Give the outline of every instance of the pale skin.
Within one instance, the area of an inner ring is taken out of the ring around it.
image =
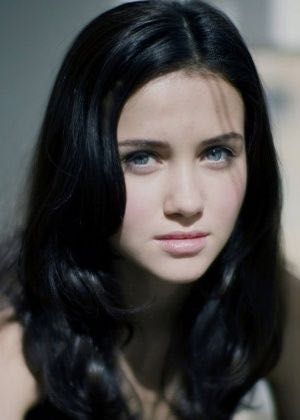
[[[127,200],[124,220],[120,230],[111,240],[124,258],[115,269],[122,280],[123,290],[128,306],[152,301],[152,306],[137,318],[138,332],[124,353],[120,355],[120,366],[142,401],[146,419],[172,419],[170,412],[158,391],[158,384],[165,355],[180,306],[194,281],[202,276],[219,253],[228,239],[236,221],[244,197],[247,180],[246,159],[244,139],[244,111],[241,97],[233,87],[219,77],[194,73],[176,72],[151,81],[129,98],[121,114],[118,127],[118,141],[127,190]],[[38,398],[37,386],[25,363],[21,349],[22,328],[18,325],[6,323],[0,331],[0,365],[2,373],[0,379],[0,408],[4,407],[7,420],[21,420],[25,412]],[[295,295],[300,296],[299,284],[287,277],[289,313],[285,345],[281,361],[270,377],[281,392],[280,404],[290,411],[287,419],[296,419],[297,411],[296,395],[300,387],[288,372],[293,372],[294,379],[300,377],[300,370],[296,358],[288,363],[291,349],[299,348],[298,321],[300,316]],[[154,236],[176,230],[191,231],[195,229],[208,232],[204,249],[197,254],[176,258],[161,249]],[[169,386],[170,396],[177,380],[175,375]],[[145,141],[156,140],[155,144],[145,146]],[[234,420],[246,418],[244,414],[235,416]],[[128,153],[140,152],[132,157],[128,161]],[[285,388],[291,391],[284,393]]]
[[[144,317],[136,320],[139,327],[137,335],[127,348],[125,359],[133,377],[135,387],[150,418],[162,418],[162,404],[154,411],[155,402],[159,401],[158,387],[161,370],[177,314],[192,283],[202,276],[227,242],[236,220],[244,197],[247,178],[244,138],[244,113],[242,100],[239,95],[228,83],[212,75],[203,77],[196,73],[175,72],[148,83],[128,100],[121,114],[118,127],[118,143],[126,182],[127,200],[125,215],[120,231],[112,238],[112,242],[124,258],[116,267],[128,304],[141,304],[153,298],[154,303]],[[179,231],[204,231],[209,233],[204,250],[194,255],[175,257],[163,251],[155,240],[154,236]]]
[[[8,420],[22,420],[26,412],[38,399],[38,391],[36,382],[29,370],[24,359],[21,342],[22,338],[22,328],[17,322],[7,322],[12,311],[4,311],[1,313],[0,334],[0,398],[1,418]]]

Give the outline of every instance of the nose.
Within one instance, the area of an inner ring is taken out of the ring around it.
[[[185,165],[172,171],[169,175],[168,186],[167,184],[164,202],[164,215],[169,216],[174,215],[189,218],[195,216],[200,216],[203,212],[204,199],[200,184],[193,167],[190,165]]]

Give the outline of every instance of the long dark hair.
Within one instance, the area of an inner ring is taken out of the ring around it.
[[[224,78],[240,92],[245,106],[245,125],[248,177],[246,196],[234,230],[224,249],[200,281],[196,283],[183,311],[181,334],[185,345],[181,365],[184,388],[172,408],[182,419],[229,419],[236,409],[241,398],[258,379],[266,375],[278,360],[281,340],[279,285],[278,280],[281,268],[279,237],[281,198],[279,172],[262,87],[250,54],[235,26],[220,12],[202,1],[194,0],[183,2],[175,1],[152,0],[126,3],[106,12],[87,25],[73,43],[61,67],[50,98],[33,163],[28,212],[18,255],[17,279],[21,291],[13,301],[18,318],[24,327],[24,351],[28,365],[40,385],[42,401],[37,415],[79,419],[123,419],[136,418],[129,410],[120,388],[120,379],[116,363],[116,351],[121,331],[128,326],[128,312],[122,303],[122,297],[111,265],[116,257],[107,239],[119,229],[123,217],[126,201],[126,190],[116,142],[116,128],[122,107],[131,94],[151,79],[181,69],[214,73]]]

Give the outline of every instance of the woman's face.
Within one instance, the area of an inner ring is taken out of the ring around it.
[[[169,282],[186,283],[194,281],[203,275],[225,245],[233,229],[239,213],[246,189],[247,174],[244,135],[244,108],[240,95],[231,85],[218,76],[177,71],[150,81],[129,98],[121,112],[117,133],[119,149],[125,178],[127,197],[125,216],[120,230],[112,238],[113,245],[124,258],[121,263],[125,269],[138,269],[155,277]]]

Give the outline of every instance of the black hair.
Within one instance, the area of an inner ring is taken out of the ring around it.
[[[180,368],[183,376],[184,388],[177,401],[170,404],[181,419],[230,419],[243,395],[274,366],[279,356],[281,341],[279,278],[281,267],[279,243],[281,200],[280,176],[263,91],[253,60],[238,31],[225,14],[199,0],[177,1],[150,0],[125,3],[100,15],[82,30],[67,53],[54,85],[46,112],[33,162],[30,198],[18,259],[17,280],[20,289],[13,299],[16,314],[24,328],[24,352],[29,366],[40,386],[42,402],[35,412],[37,417],[88,419],[123,419],[138,418],[138,413],[131,413],[120,387],[120,379],[116,363],[116,352],[120,334],[128,325],[128,311],[124,305],[112,264],[116,256],[107,239],[121,226],[126,204],[126,190],[117,148],[116,131],[119,116],[126,101],[138,88],[156,77],[179,70],[216,74],[228,81],[242,96],[245,109],[245,127],[247,162],[247,189],[243,205],[233,232],[223,251],[194,288],[183,309],[181,336],[185,346]]]

